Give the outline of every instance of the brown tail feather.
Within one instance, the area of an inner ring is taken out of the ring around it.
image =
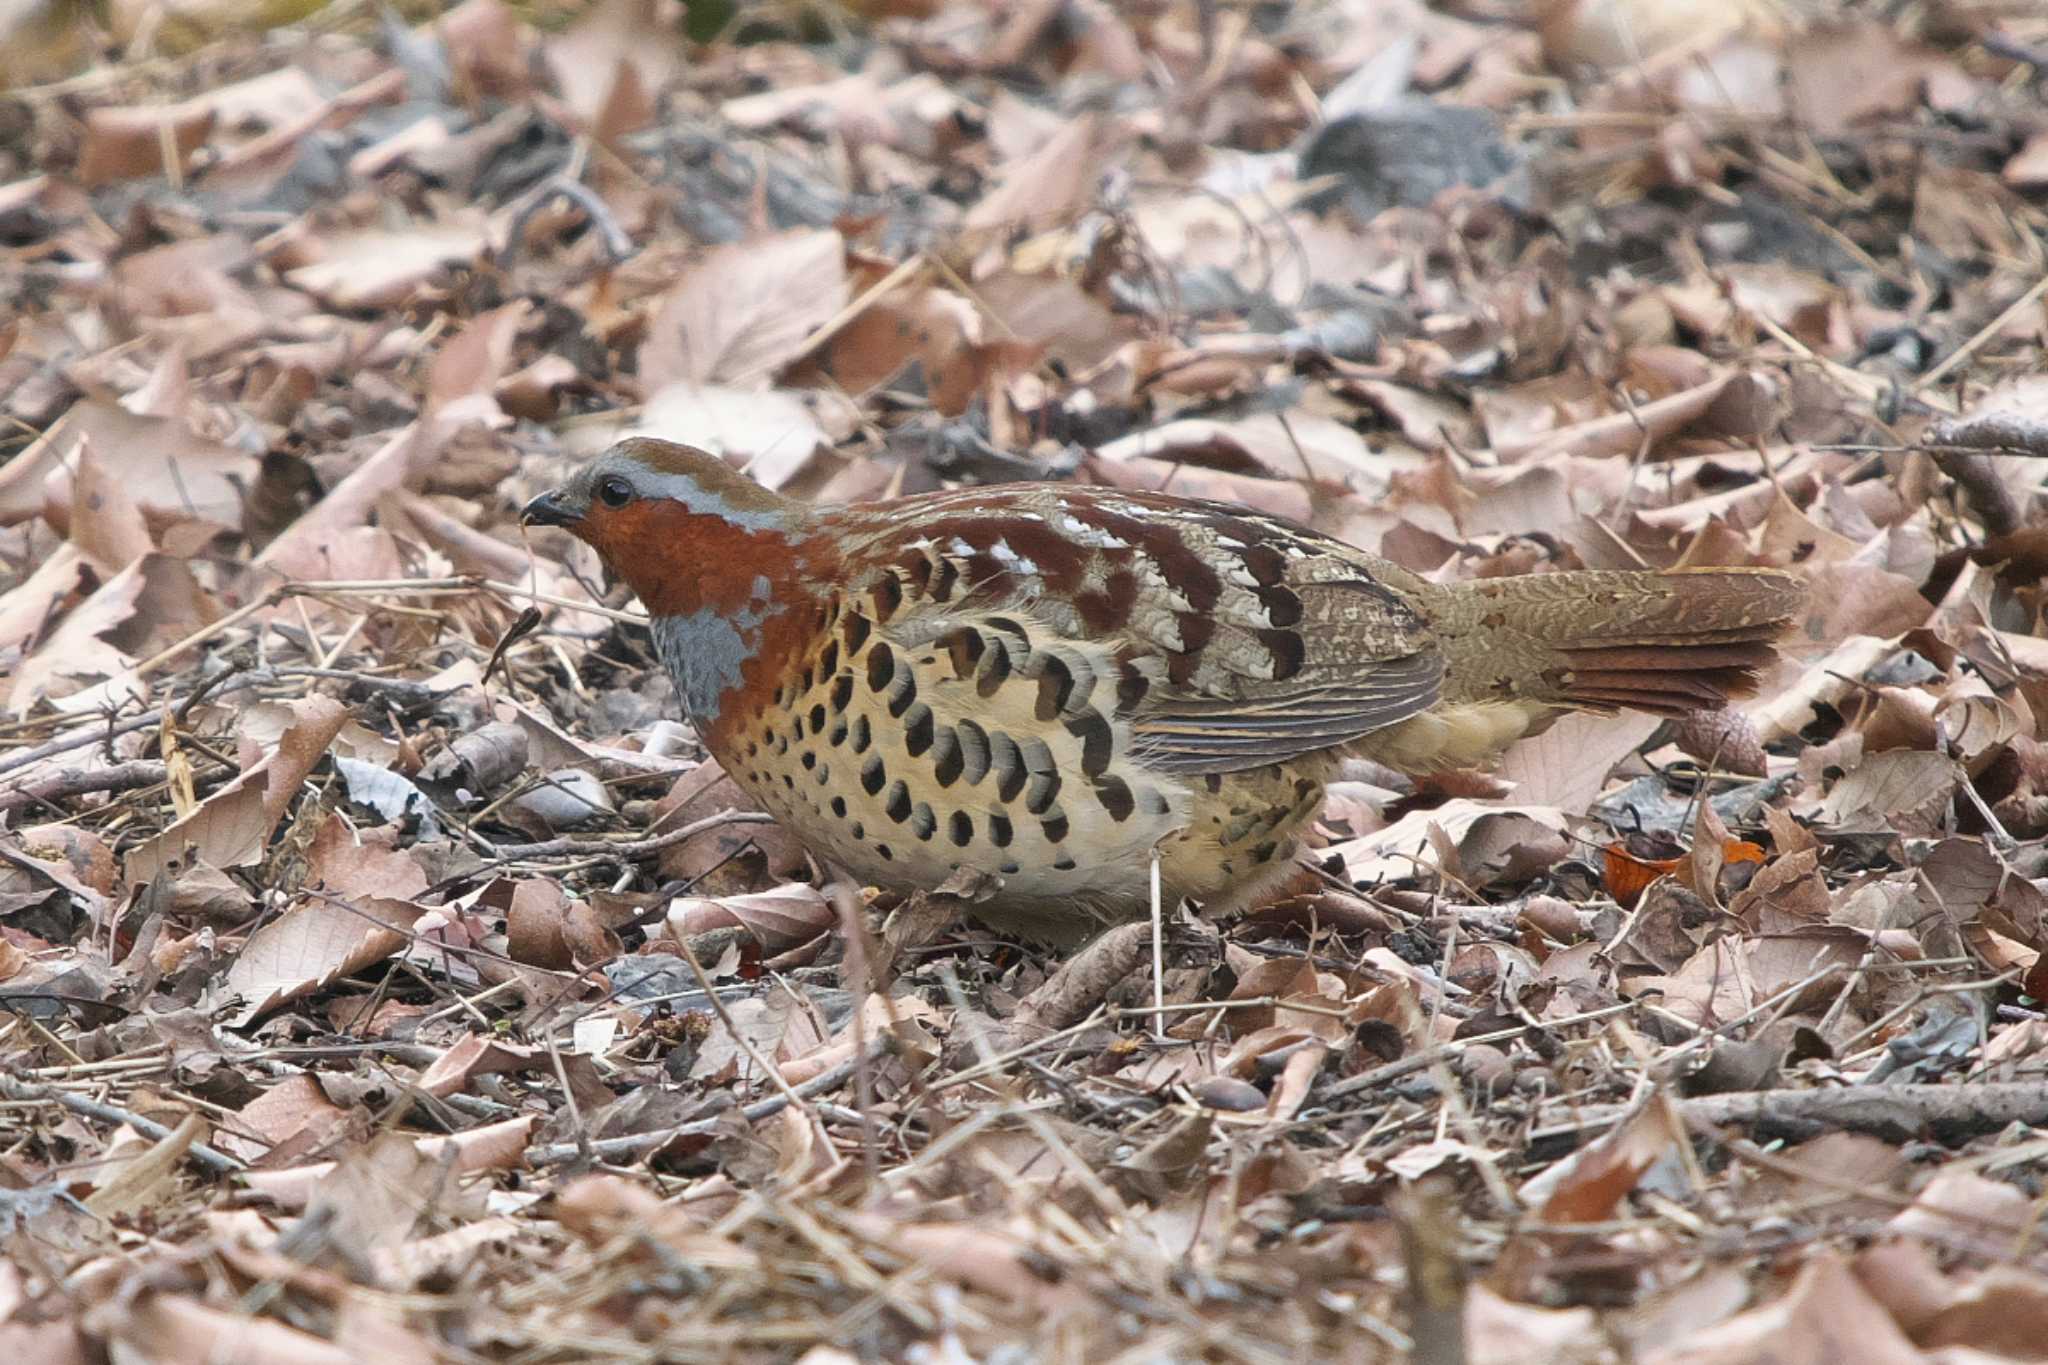
[[[1773,657],[1771,643],[1797,615],[1805,599],[1804,586],[1792,575],[1766,570],[1722,569],[1666,572],[1590,571],[1506,578],[1449,585],[1437,603],[1437,623],[1447,651],[1447,683],[1457,684],[1459,702],[1518,697],[1589,709],[1627,708],[1668,715],[1685,714],[1750,692]]]

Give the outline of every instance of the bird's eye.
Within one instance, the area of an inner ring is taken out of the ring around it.
[[[608,507],[621,508],[633,499],[633,489],[629,482],[621,477],[611,476],[599,481],[596,491],[598,498]]]

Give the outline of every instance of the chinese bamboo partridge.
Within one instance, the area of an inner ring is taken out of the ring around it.
[[[706,746],[728,773],[823,861],[866,883],[906,890],[935,887],[963,868],[988,873],[999,889],[974,911],[991,924],[1059,940],[1145,913],[1155,849],[1168,896],[1228,910],[1279,880],[1341,757],[1360,754],[1409,772],[1478,763],[1566,710],[1634,709],[1670,715],[1717,704],[1749,684],[1804,596],[1795,577],[1766,570],[1584,571],[1439,584],[1298,524],[1219,503],[1058,483],[985,487],[817,509],[762,488],[707,452],[644,437],[622,442],[524,509],[526,522],[563,526],[594,547],[648,608],[656,648]]]

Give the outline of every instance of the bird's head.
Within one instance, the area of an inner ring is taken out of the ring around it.
[[[755,596],[758,576],[781,583],[790,572],[805,512],[801,505],[752,481],[716,456],[688,445],[637,436],[619,442],[559,486],[535,498],[522,509],[522,524],[559,526],[591,545],[655,616],[739,610]]]

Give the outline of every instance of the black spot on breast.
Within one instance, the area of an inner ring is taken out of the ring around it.
[[[863,823],[859,821],[855,821],[851,826],[849,832],[852,838],[858,840],[865,838],[865,831]]]
[[[979,632],[970,627],[961,627],[949,633],[942,642],[951,660],[956,677],[962,679],[972,676],[987,647]]]
[[[778,736],[775,741],[775,753],[779,756],[785,756],[788,752],[790,740],[788,736]]]
[[[910,823],[911,831],[922,841],[929,841],[936,829],[936,817],[930,805],[924,802],[917,802],[912,812]]]
[[[809,723],[811,731],[814,735],[823,732],[827,719],[826,707],[822,704],[814,704],[809,713]]]
[[[1008,645],[1000,639],[988,640],[988,658],[976,680],[976,692],[983,698],[992,697],[1010,676],[1013,668]]]
[[[1056,770],[1048,769],[1032,773],[1025,800],[1026,810],[1032,814],[1042,814],[1050,808],[1062,785],[1061,777]]]
[[[837,641],[828,639],[820,654],[817,669],[819,677],[832,677],[837,671],[839,655],[839,645]]]
[[[841,634],[846,652],[850,655],[858,652],[869,636],[872,624],[862,615],[856,613],[846,617],[841,626]]]
[[[1042,670],[1039,675],[1035,714],[1038,719],[1044,721],[1052,720],[1066,709],[1074,687],[1074,679],[1070,667],[1056,656],[1045,655]]]
[[[1299,673],[1305,661],[1305,641],[1297,631],[1274,629],[1255,631],[1255,637],[1270,652],[1273,662],[1273,680],[1285,680]]]
[[[905,782],[899,779],[891,785],[885,803],[885,812],[893,822],[901,823],[909,817],[912,811],[912,804]]]
[[[874,847],[877,854],[883,861],[893,861],[893,852],[889,845],[882,843],[877,843]]]
[[[992,757],[991,770],[996,777],[998,799],[1005,803],[1013,802],[1021,792],[1029,775],[1025,768],[1023,755],[1017,743],[1006,732],[990,732],[989,739]]]
[[[999,872],[1003,875],[1010,876],[1018,874],[1021,870],[1019,864],[1012,860],[1006,860],[1000,865]]]
[[[878,584],[874,592],[875,604],[875,619],[877,623],[885,623],[901,605],[904,595],[902,583],[893,574],[887,574]]]
[[[838,818],[845,818],[847,811],[846,802],[842,796],[834,795],[830,801],[830,808],[834,816]]]
[[[834,713],[843,712],[851,700],[855,685],[852,673],[842,673],[835,677],[829,696],[829,703]]]
[[[959,568],[951,559],[941,559],[933,575],[928,591],[932,601],[943,603],[949,600],[959,580]]]
[[[815,675],[813,666],[806,665],[800,677],[800,682],[797,690],[799,694],[808,692],[815,686]]]
[[[1136,804],[1130,788],[1122,779],[1112,776],[1105,776],[1095,780],[1094,789],[1096,796],[1111,819],[1119,823],[1127,819],[1135,812]]]
[[[829,783],[831,774],[830,764],[820,763],[815,774],[815,779],[819,786],[824,786]]]
[[[891,717],[902,717],[916,699],[917,689],[913,675],[907,668],[899,672],[891,689],[887,708]]]
[[[1170,812],[1171,806],[1165,795],[1155,788],[1146,787],[1139,789],[1138,798],[1139,806],[1146,814],[1156,816],[1165,815]]]
[[[843,717],[834,723],[828,736],[828,742],[835,747],[843,745],[848,733],[848,724]]]
[[[974,835],[974,828],[971,816],[965,810],[955,810],[949,820],[949,838],[956,847],[966,847],[972,842]]]
[[[863,766],[861,773],[861,782],[864,790],[871,796],[879,793],[886,782],[886,769],[880,754],[871,756]]]
[[[1071,856],[1063,854],[1051,865],[1055,871],[1071,871],[1076,870],[1077,864]]]
[[[805,751],[801,757],[802,765],[807,771],[816,768],[817,758],[815,753],[811,751]]]
[[[1099,712],[1087,711],[1066,721],[1065,728],[1082,742],[1082,766],[1084,774],[1093,777],[1099,776],[1107,770],[1114,748],[1114,735],[1109,723]]]
[[[932,744],[933,777],[941,789],[948,787],[961,776],[964,769],[964,760],[961,742],[952,727],[939,727]]]
[[[1207,791],[1211,794],[1219,794],[1223,786],[1223,779],[1221,774],[1206,774],[1204,780]]]
[[[852,724],[852,747],[855,753],[866,753],[872,741],[871,725],[865,714],[856,714]]]
[[[1117,691],[1117,713],[1124,716],[1135,710],[1143,700],[1149,689],[1149,681],[1140,670],[1126,662],[1120,667]]]
[[[794,791],[795,786],[793,776],[787,773],[783,773],[782,780],[786,789]]]
[[[928,705],[920,703],[910,710],[906,720],[904,734],[905,747],[910,756],[917,757],[922,755],[933,746],[935,739],[935,729],[932,711]]]
[[[792,737],[799,740],[804,737],[806,729],[804,716],[793,716],[791,721]]]
[[[1069,821],[1063,812],[1052,816],[1041,821],[1041,828],[1046,841],[1055,844],[1061,843],[1070,831]]]
[[[991,748],[989,734],[978,722],[969,719],[960,721],[955,731],[959,742],[962,762],[962,776],[969,785],[977,784],[989,770],[991,761]]]
[[[877,641],[868,652],[866,663],[867,682],[870,690],[879,693],[889,686],[894,676],[895,666],[893,652],[886,642]]]
[[[1045,741],[1033,738],[1024,741],[1021,747],[1024,766],[1030,777],[1025,796],[1027,810],[1033,814],[1043,814],[1058,791],[1061,783],[1058,767],[1051,750]]]
[[[993,813],[988,816],[988,828],[991,841],[998,847],[1009,847],[1014,837],[1014,827],[1008,817],[1000,813]]]

